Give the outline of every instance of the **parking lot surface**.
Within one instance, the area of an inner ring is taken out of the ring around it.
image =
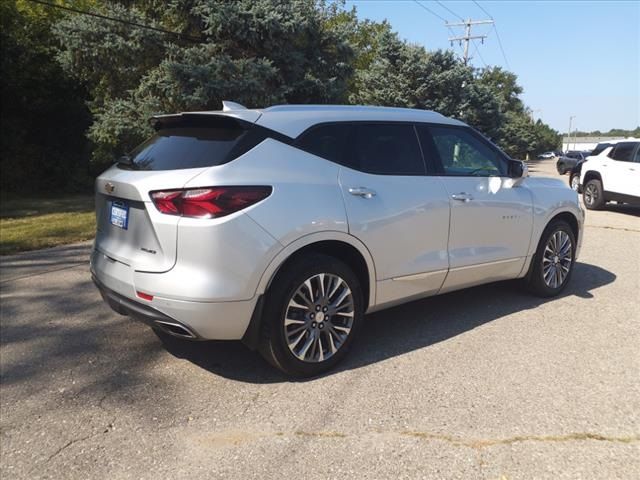
[[[250,478],[463,478],[467,479],[574,478],[639,478],[640,464],[640,208],[613,206],[602,212],[588,212],[582,252],[570,285],[560,298],[544,300],[530,296],[512,282],[493,284],[419,301],[368,316],[363,333],[343,365],[320,378],[297,382],[287,380],[239,343],[209,342],[195,343],[159,338],[147,327],[110,311],[90,281],[87,262],[90,245],[81,244],[1,258],[1,365],[0,476],[4,479],[61,478],[67,479]],[[531,163],[531,174],[557,176],[552,160]]]

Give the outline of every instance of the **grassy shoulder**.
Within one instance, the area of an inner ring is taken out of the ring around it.
[[[15,197],[1,198],[0,203],[0,255],[4,255],[82,241],[92,239],[95,233],[95,218],[93,197],[88,195],[72,195],[63,197],[49,198],[25,198]]]

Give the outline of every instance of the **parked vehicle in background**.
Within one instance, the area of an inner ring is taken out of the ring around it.
[[[589,155],[583,161],[579,162],[571,169],[569,177],[569,184],[572,189],[578,191],[578,193],[582,193],[582,186],[580,182],[580,176],[584,163],[591,158],[601,154],[608,148],[615,145],[621,141],[628,141],[639,140],[632,137],[621,140],[611,140],[599,143]]]
[[[572,169],[579,162],[584,160],[588,156],[588,152],[572,151],[568,151],[567,153],[557,159],[556,166],[557,170],[560,175],[563,175]]]
[[[586,160],[580,161],[571,169],[569,177],[569,186],[575,191],[581,193],[580,182],[580,176],[582,167],[589,157],[588,156]]]
[[[579,188],[583,193],[584,204],[589,209],[600,209],[609,201],[615,201],[623,203],[640,204],[640,139],[626,139],[618,142],[613,145],[604,149],[599,155],[589,157],[587,161],[581,167]]]
[[[549,152],[545,152],[538,155],[537,156],[538,159],[549,159],[554,158],[556,157],[556,153],[551,151]]]
[[[463,123],[430,111],[395,108],[343,106],[277,106],[254,111],[226,101],[224,111],[157,116],[152,121],[157,134],[96,179],[97,233],[90,268],[95,283],[110,306],[119,313],[137,318],[164,332],[181,338],[239,340],[259,351],[272,365],[293,376],[313,376],[336,365],[345,355],[364,322],[364,314],[420,298],[490,282],[520,278],[538,296],[557,296],[569,283],[582,239],[583,213],[573,192],[557,179],[528,177],[525,163],[511,159],[479,133]]]

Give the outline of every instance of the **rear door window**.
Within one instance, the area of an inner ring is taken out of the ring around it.
[[[349,133],[351,129],[351,124],[341,123],[316,126],[302,135],[296,143],[297,147],[308,152],[334,162],[339,163],[343,162]]]
[[[609,155],[613,160],[628,162],[633,161],[633,155],[637,142],[620,142],[613,148]]]
[[[350,167],[369,173],[384,175],[422,175],[426,173],[422,155],[414,127],[410,124],[356,124],[354,128],[352,145],[347,162]]]

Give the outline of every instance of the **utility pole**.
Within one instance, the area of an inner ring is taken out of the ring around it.
[[[569,127],[567,135],[567,151],[570,150],[570,146],[569,148],[571,138],[571,134],[572,122],[575,117],[576,119],[576,116],[570,116],[569,119]]]
[[[542,110],[540,109],[534,109],[536,110],[531,110],[530,113],[531,123],[535,123],[535,119],[534,116],[536,112],[542,112]]]
[[[463,41],[465,42],[464,53],[464,60],[465,66],[468,62],[469,58],[469,41],[476,39],[480,39],[482,44],[487,35],[481,35],[471,36],[471,30],[473,25],[490,24],[494,24],[494,20],[473,20],[469,19],[458,23],[448,23],[444,24],[448,27],[452,27],[461,26],[465,27],[465,36],[460,36],[448,38],[452,45],[454,41],[462,42]]]

